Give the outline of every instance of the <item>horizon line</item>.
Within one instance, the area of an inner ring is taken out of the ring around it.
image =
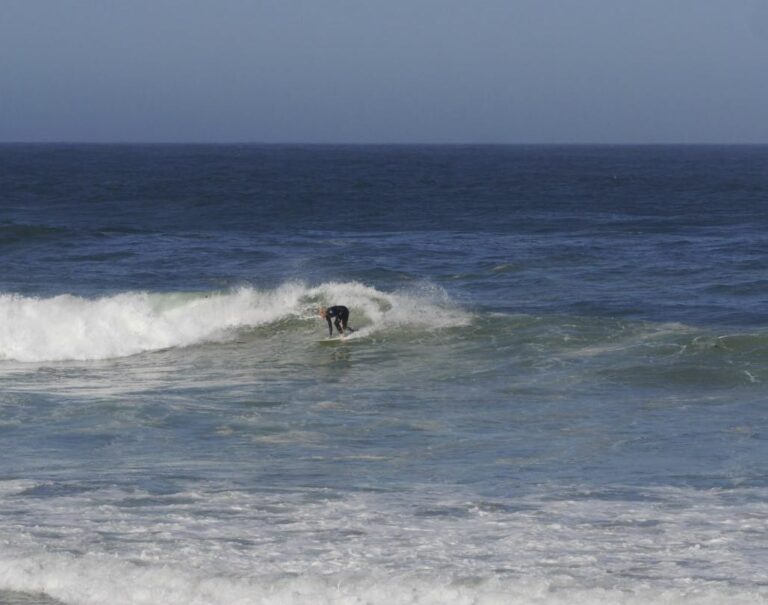
[[[661,147],[665,146],[690,147],[738,147],[749,147],[768,146],[768,142],[335,142],[299,141],[161,141],[155,141],[91,141],[61,140],[39,141],[9,140],[0,142],[0,146],[40,145],[61,146],[263,146],[286,147],[290,146],[317,147],[503,147],[615,147]]]

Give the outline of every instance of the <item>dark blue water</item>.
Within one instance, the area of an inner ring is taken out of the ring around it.
[[[278,284],[287,279],[328,280],[342,276],[391,288],[415,279],[432,279],[474,305],[492,309],[629,315],[659,321],[715,322],[748,325],[768,319],[763,263],[766,249],[768,153],[764,147],[349,147],[90,147],[4,146],[0,152],[3,200],[2,243],[6,266],[1,283],[3,290],[28,294],[66,293],[73,277],[80,292],[107,293],[126,289],[199,290],[252,282]]]
[[[768,376],[768,147],[34,146],[0,145],[0,446],[0,592],[0,598],[20,603],[36,592],[66,603],[317,603],[476,603],[719,603],[768,603],[766,396]],[[346,341],[329,341],[317,306],[346,303],[357,331]]]

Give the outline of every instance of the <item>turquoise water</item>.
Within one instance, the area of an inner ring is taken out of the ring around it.
[[[127,147],[5,146],[0,149],[3,202],[0,237],[6,268],[0,279],[0,571],[0,598],[8,603],[468,603],[768,603],[766,384],[768,377],[765,202],[768,154],[765,148]],[[321,304],[347,304],[353,337],[332,343],[314,309]]]

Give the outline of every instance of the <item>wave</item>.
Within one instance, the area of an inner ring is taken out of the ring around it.
[[[27,362],[79,360],[99,360],[124,357],[146,352],[235,339],[240,330],[260,327],[291,319],[303,320],[317,329],[315,311],[318,305],[344,304],[352,309],[351,326],[362,328],[355,333],[358,337],[404,325],[434,329],[462,325],[469,323],[469,315],[455,307],[442,289],[426,284],[410,292],[387,293],[357,282],[331,282],[312,287],[299,283],[287,283],[269,291],[244,286],[230,291],[201,293],[170,293],[128,292],[97,298],[88,298],[67,294],[47,298],[29,297],[13,294],[0,294],[0,359]]]
[[[45,554],[16,557],[0,556],[0,589],[14,592],[44,594],[66,604],[91,605],[127,605],[142,604],[165,605],[260,603],[264,605],[300,605],[365,603],[369,605],[390,605],[394,603],[408,603],[414,605],[520,605],[534,603],[542,605],[583,604],[645,605],[650,602],[677,605],[755,604],[768,602],[768,592],[763,588],[693,581],[679,586],[655,586],[648,580],[638,581],[634,588],[586,587],[572,586],[564,577],[512,579],[498,577],[478,578],[461,578],[439,573],[401,576],[373,573],[369,576],[356,575],[243,577],[238,575],[216,576],[201,570],[183,570],[163,565],[130,563],[112,557]]]
[[[568,484],[557,481],[510,499],[487,498],[458,485],[432,486],[414,484],[404,490],[357,491],[333,498],[327,488],[286,490],[263,485],[229,490],[224,479],[190,485],[191,489],[160,493],[129,484],[57,482],[21,478],[0,483],[0,603],[5,591],[45,594],[68,604],[275,604],[462,605],[599,603],[616,605],[768,603],[762,552],[755,539],[766,529],[766,489],[749,487],[722,489],[661,486],[645,489],[619,484]]]
[[[70,233],[67,229],[43,225],[27,224],[18,224],[11,222],[0,223],[0,246],[21,243],[28,244],[33,241],[41,240],[43,241],[53,239]]]
[[[250,346],[279,342],[305,352],[307,343],[326,337],[326,324],[315,315],[318,305],[345,304],[351,309],[350,325],[357,330],[348,337],[361,343],[370,337],[392,349],[431,342],[437,351],[482,367],[492,358],[500,373],[518,373],[525,383],[533,374],[570,381],[631,384],[640,387],[687,387],[726,388],[764,384],[768,381],[768,334],[763,330],[723,333],[711,328],[674,323],[635,322],[603,317],[567,317],[493,313],[462,310],[441,287],[425,282],[407,291],[385,292],[358,282],[329,282],[312,286],[299,282],[289,282],[268,290],[247,286],[227,291],[187,293],[127,292],[93,299],[69,294],[45,298],[0,293],[0,361],[42,362],[107,360],[169,349],[246,340]]]

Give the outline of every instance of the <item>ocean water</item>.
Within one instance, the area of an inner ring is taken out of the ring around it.
[[[36,605],[242,605],[768,604],[768,147],[513,147],[139,146],[0,145],[0,603]],[[313,311],[325,304],[347,304],[356,332],[344,341],[327,341],[327,326]]]

